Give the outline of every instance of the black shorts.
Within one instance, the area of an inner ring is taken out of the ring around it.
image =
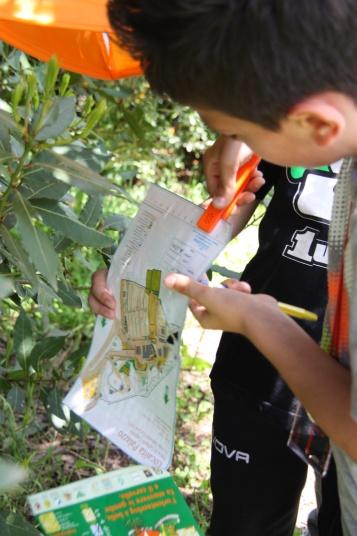
[[[289,422],[284,426],[261,404],[251,399],[245,393],[222,387],[217,381],[212,380],[212,388],[215,400],[211,460],[211,485],[213,497],[213,509],[209,535],[214,536],[293,536],[299,505],[300,496],[306,480],[307,466],[286,445],[289,432]],[[337,530],[330,535],[341,536]],[[326,536],[331,533],[320,532],[320,536]],[[333,501],[338,496],[335,492]]]

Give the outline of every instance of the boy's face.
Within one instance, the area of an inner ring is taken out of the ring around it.
[[[326,145],[318,143],[311,129],[304,124],[287,119],[281,122],[279,130],[273,131],[252,122],[228,115],[223,112],[210,109],[197,109],[202,119],[211,129],[220,134],[233,137],[246,143],[253,151],[264,159],[278,165],[313,167],[334,162],[345,156],[339,142]]]

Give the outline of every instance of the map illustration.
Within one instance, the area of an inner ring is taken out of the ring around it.
[[[146,287],[126,279],[121,279],[119,295],[120,313],[120,319],[114,320],[111,328],[102,345],[92,359],[82,371],[80,376],[83,384],[83,396],[88,402],[86,410],[91,409],[100,398],[109,403],[114,403],[131,396],[144,396],[149,394],[152,390],[175,365],[175,344],[179,337],[178,328],[173,330],[168,324],[160,298],[161,271],[156,269],[148,269],[146,273]]]
[[[139,463],[165,469],[170,465],[173,451],[176,416],[176,389],[180,368],[180,338],[184,323],[187,307],[187,298],[167,288],[163,282],[168,272],[179,272],[199,279],[231,238],[231,225],[223,220],[212,233],[206,233],[197,227],[197,222],[202,213],[202,208],[175,194],[152,184],[145,199],[129,226],[112,259],[106,285],[117,301],[115,319],[97,318],[92,341],[86,361],[79,376],[63,401],[66,406],[89,423],[94,428]]]

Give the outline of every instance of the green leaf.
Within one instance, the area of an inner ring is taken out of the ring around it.
[[[41,126],[35,137],[36,140],[41,141],[47,140],[49,138],[55,138],[62,134],[75,118],[75,97],[54,97],[52,100],[51,105]],[[41,105],[34,118],[34,124],[36,123],[37,115],[42,113],[42,107]]]
[[[4,244],[7,249],[11,255],[12,258],[10,259],[20,270],[25,279],[29,281],[35,290],[38,288],[38,278],[36,274],[35,270],[28,258],[28,256],[21,244],[19,240],[11,233],[9,231],[5,225],[1,224],[0,227],[0,234],[2,238]],[[4,252],[6,256],[6,252]]]
[[[58,234],[55,238],[54,242],[55,252],[60,253],[67,249],[67,248],[73,244],[73,243],[69,238],[65,238],[60,234]]]
[[[6,59],[6,63],[11,66],[14,71],[17,72],[21,70],[19,69],[29,69],[31,66],[25,54],[19,50],[13,48],[10,53]]]
[[[53,151],[43,151],[33,163],[33,167],[39,169],[43,169],[53,174],[54,177],[63,182],[72,186],[77,186],[88,194],[108,193],[112,193],[129,198],[126,192],[97,173],[85,165],[79,163],[65,156]]]
[[[62,281],[59,281],[58,286],[57,294],[64,304],[73,307],[77,308],[81,308],[83,304],[81,299],[68,284]]]
[[[131,110],[123,109],[122,111],[125,121],[129,126],[142,145],[146,145],[146,134],[155,130],[151,124],[146,121],[145,116],[144,110],[137,107]]]
[[[46,408],[53,423],[53,417],[55,417],[56,427],[62,428],[68,425],[69,411],[67,407],[63,405],[64,392],[56,388],[55,388],[49,392],[46,397]]]
[[[80,244],[88,246],[99,247],[108,247],[113,245],[113,240],[105,235],[89,227],[80,221],[68,217],[66,213],[64,213],[55,201],[47,200],[33,200],[31,204],[36,210],[46,224],[63,235]]]
[[[6,229],[10,229],[16,226],[16,217],[14,213],[10,212],[9,214],[8,212],[3,220],[4,225],[8,228]]]
[[[55,85],[58,75],[59,71],[59,67],[56,55],[52,55],[47,64],[44,88],[44,94],[47,96],[51,94],[54,90]]]
[[[62,300],[63,304],[71,307],[78,308],[82,308],[83,304],[81,298],[65,280],[58,280],[58,287],[56,292],[48,285],[44,282],[41,281],[37,297],[38,303],[43,310],[53,310],[53,305],[55,300]]]
[[[25,408],[25,391],[18,386],[19,385],[14,385],[10,390],[8,393],[6,398],[9,403],[14,411],[18,413],[23,413]]]
[[[1,375],[0,378],[0,392],[4,397],[11,388],[11,383],[7,382]],[[0,409],[0,425],[4,424],[3,413]],[[3,374],[6,371],[2,371]],[[1,478],[0,481],[1,483]]]
[[[22,142],[22,141],[17,140],[14,136],[10,136],[10,145],[12,154],[17,158],[20,158],[23,154],[24,150],[24,146]]]
[[[17,125],[13,120],[11,115],[4,111],[0,109],[0,155],[3,161],[11,159],[18,157],[22,155],[24,150],[23,141],[19,131]]]
[[[110,155],[104,146],[96,142],[95,147],[88,148],[84,146],[82,142],[77,141],[68,146],[64,146],[55,150],[61,152],[57,154],[61,154],[69,159],[78,163],[98,173],[104,168],[110,158]]]
[[[21,381],[26,379],[27,378],[27,374],[24,370],[18,369],[7,369],[6,374],[6,379],[10,381]]]
[[[125,121],[129,126],[137,138],[142,142],[144,141],[143,138],[143,133],[139,123],[141,118],[133,111],[123,109],[123,114]]]
[[[80,366],[81,368],[82,363],[87,356],[91,345],[91,341],[84,341],[86,342],[82,342],[80,346],[77,350],[73,352],[66,358],[66,362],[70,362],[73,367],[77,370]]]
[[[12,281],[8,278],[1,276],[0,277],[0,300],[5,298],[8,296],[13,292],[14,288]]]
[[[10,135],[10,131],[8,127],[0,122],[0,152],[1,156],[11,155]]]
[[[35,293],[33,289],[28,287],[26,284],[22,284],[21,281],[16,281],[15,284],[15,291],[18,296],[21,300],[25,300],[32,297]]]
[[[218,273],[224,277],[236,279],[240,279],[241,273],[236,272],[228,269],[225,267],[214,264],[211,267],[212,272],[214,272]]]
[[[63,348],[66,338],[67,337],[46,337],[37,343],[32,350],[29,359],[31,366],[36,370],[37,370],[42,361],[51,359],[53,357]]]
[[[79,218],[81,222],[90,227],[94,227],[98,222],[101,216],[102,212],[102,197],[98,195],[96,196],[89,196],[89,197],[81,213]]]
[[[104,224],[104,228],[106,229],[107,228],[114,229],[121,232],[125,231],[128,227],[132,219],[127,216],[118,214],[111,214],[105,219]]]
[[[45,402],[46,408],[52,423],[55,428],[60,431],[67,432],[69,431],[73,433],[79,434],[81,429],[81,421],[62,401],[64,397],[64,392],[56,388],[47,393]]]
[[[9,130],[14,132],[18,131],[18,127],[16,123],[12,118],[11,114],[7,113],[6,111],[0,110],[0,123],[4,126],[6,126]]]
[[[47,284],[43,281],[40,281],[40,283],[37,295],[37,302],[39,306],[43,310],[48,311],[53,309],[54,300],[56,300],[58,296],[56,292]]]
[[[105,86],[100,87],[100,92],[110,97],[114,97],[114,99],[124,99],[132,95],[133,94],[133,90],[131,88],[127,88],[119,86],[120,85],[116,85],[114,86],[109,88]]]
[[[6,101],[4,99],[0,98],[0,109],[4,111],[12,116],[12,108],[10,104]]]
[[[6,522],[6,513],[0,511],[0,532],[1,536],[11,536],[9,529]]]
[[[10,275],[11,273],[11,272],[8,261],[4,255],[0,254],[0,274],[5,275]],[[0,252],[1,254],[1,249]]]
[[[23,245],[37,269],[45,276],[53,288],[57,288],[56,276],[58,271],[59,263],[57,255],[50,241],[44,232],[37,228],[33,225],[31,207],[18,191],[16,190],[13,204],[17,219],[17,226],[21,235]]]
[[[28,199],[44,198],[48,199],[59,200],[64,196],[70,187],[69,185],[57,180],[54,176],[41,169],[37,169],[26,177],[25,180],[21,186],[20,190],[24,197]]]
[[[0,532],[1,536],[41,536],[41,533],[30,524],[21,514],[13,512],[8,513],[2,512],[0,514]]]
[[[15,324],[14,331],[14,349],[16,357],[19,363],[24,370],[28,370],[30,364],[28,360],[34,345],[33,338],[32,325],[30,320],[23,309],[21,309]]]

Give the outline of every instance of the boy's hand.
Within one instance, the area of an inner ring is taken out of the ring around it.
[[[192,313],[203,327],[209,329],[219,329],[225,331],[246,334],[246,322],[248,318],[250,322],[255,309],[262,306],[272,307],[277,311],[277,303],[275,299],[266,295],[252,295],[250,287],[248,283],[232,280],[228,280],[223,283],[229,288],[220,288],[208,287],[180,274],[169,274],[165,279],[165,286],[187,296],[191,299],[190,306]]]
[[[108,270],[106,269],[102,269],[92,274],[92,285],[88,299],[88,303],[90,307],[95,314],[101,315],[109,319],[115,319],[115,313],[116,301],[114,297],[108,289],[106,285]]]
[[[239,166],[249,159],[252,153],[249,147],[243,143],[228,136],[220,135],[213,145],[207,149],[203,157],[203,165],[206,178],[208,191],[213,196],[213,204],[218,208],[222,208],[228,204],[234,195],[236,187],[236,177]],[[243,205],[252,202],[255,198],[254,193],[264,184],[264,180],[261,174],[257,174],[252,179],[248,185],[246,190],[241,194],[238,201],[238,205]]]

